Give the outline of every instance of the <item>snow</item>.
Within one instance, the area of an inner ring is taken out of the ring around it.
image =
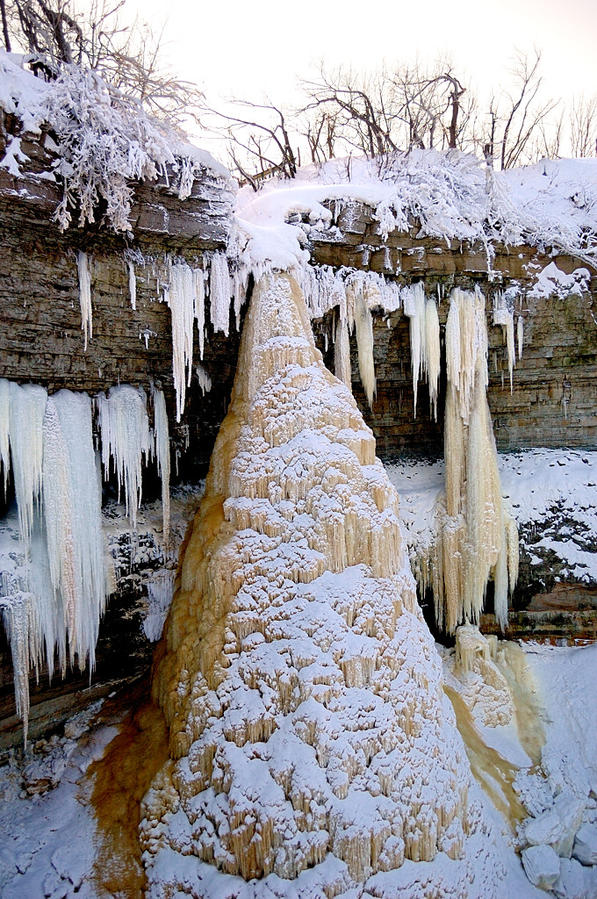
[[[497,241],[512,246],[528,243],[546,251],[555,250],[574,255],[594,266],[597,259],[597,163],[593,160],[545,160],[532,166],[501,172],[488,171],[476,157],[455,151],[415,150],[396,154],[381,171],[376,160],[351,159],[349,167],[344,160],[333,160],[321,166],[301,168],[293,181],[268,180],[257,194],[248,186],[239,191],[237,202],[237,240],[245,263],[251,266],[257,276],[267,270],[300,270],[308,260],[306,244],[312,231],[330,228],[332,213],[322,203],[332,201],[336,212],[353,201],[373,206],[382,238],[391,228],[409,232],[413,218],[420,226],[419,236],[433,236],[448,242],[455,240],[481,241],[487,249],[488,268],[491,272],[491,245]]]
[[[577,268],[570,275],[558,268],[555,262],[551,262],[536,275],[535,283],[529,292],[529,296],[541,298],[555,296],[564,298],[570,295],[581,295],[587,292],[591,278],[589,270],[584,267]]]

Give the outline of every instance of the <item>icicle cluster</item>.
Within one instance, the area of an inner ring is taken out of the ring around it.
[[[176,262],[168,265],[166,283],[163,287],[163,299],[171,310],[172,322],[173,376],[176,395],[176,418],[179,422],[184,411],[187,387],[191,384],[193,356],[194,322],[197,321],[200,359],[203,359],[205,335],[205,300],[208,293],[210,301],[210,320],[214,331],[221,331],[227,336],[229,332],[230,304],[232,299],[238,328],[241,307],[245,299],[248,279],[248,270],[238,266],[231,276],[226,253],[215,253],[211,256],[210,271],[190,266],[185,262]]]
[[[495,615],[502,629],[507,623],[508,595],[515,585],[518,572],[518,537],[515,522],[503,506],[496,450],[487,398],[487,333],[484,297],[478,289],[473,292],[456,289],[452,292],[446,329],[447,387],[444,429],[445,495],[438,511],[438,538],[430,561],[423,564],[422,578],[424,582],[430,580],[433,587],[438,623],[452,633],[461,622],[476,623],[483,606],[488,580],[493,577]]]
[[[359,374],[370,408],[372,406],[376,390],[376,382],[373,352],[373,326],[371,310],[377,306],[387,312],[397,311],[401,303],[400,290],[396,283],[376,273],[346,269],[335,270],[328,266],[314,266],[306,265],[298,272],[298,279],[311,317],[318,318],[334,308],[338,309],[339,321],[336,327],[335,366],[337,377],[350,387],[351,383],[349,335],[355,329],[358,355]]]
[[[23,717],[26,740],[29,697],[28,682],[30,664],[38,671],[45,662],[51,675],[56,652],[60,669],[65,673],[67,662],[93,668],[99,621],[105,605],[107,582],[101,521],[101,492],[92,439],[91,401],[87,395],[63,390],[49,398],[42,387],[0,381],[0,400],[3,415],[0,441],[5,477],[12,461],[20,531],[26,553],[31,559],[29,582],[16,584],[1,583],[0,592],[3,618],[11,644],[13,658],[17,711]]]
[[[414,415],[416,419],[418,381],[424,377],[428,381],[431,410],[433,417],[437,421],[437,402],[441,359],[440,342],[440,328],[436,301],[433,297],[426,300],[422,281],[405,288],[401,292],[405,315],[410,319],[409,326],[414,402]]]
[[[56,656],[59,669],[65,675],[67,664],[93,668],[99,624],[109,589],[101,516],[101,476],[93,444],[91,400],[87,394],[62,390],[49,397],[43,387],[0,381],[0,455],[6,484],[12,467],[26,574],[17,580],[6,575],[0,578],[0,606],[13,657],[17,713],[23,717],[26,740],[29,699],[28,677],[31,665],[38,672],[45,663],[51,676]],[[150,431],[144,391],[123,384],[98,397],[99,420],[106,477],[113,458],[119,486],[124,492],[127,511],[134,529],[141,496],[141,467],[154,453],[162,483],[164,553],[168,551],[170,507],[170,455],[168,422],[163,392],[153,388],[154,430]]]
[[[99,393],[97,400],[99,428],[101,433],[102,459],[105,480],[109,479],[111,459],[117,476],[120,502],[120,490],[124,491],[126,513],[130,520],[132,528],[136,530],[137,513],[142,497],[142,469],[151,456],[153,448],[146,403],[146,395],[142,388],[136,389],[129,385],[117,385],[109,390],[108,394]]]
[[[406,859],[431,859],[438,850],[458,857],[467,827],[467,765],[442,686],[441,665],[417,603],[400,533],[396,494],[375,454],[375,443],[349,391],[327,371],[313,341],[308,314],[297,284],[286,275],[271,275],[257,285],[245,323],[231,405],[214,449],[205,495],[181,563],[180,584],[169,615],[153,687],[169,724],[171,758],[157,775],[142,804],[141,840],[151,896],[176,895],[183,889],[197,895],[244,894],[242,879],[266,878],[262,893],[309,895],[308,880],[331,867],[349,889],[374,872],[395,869]]]

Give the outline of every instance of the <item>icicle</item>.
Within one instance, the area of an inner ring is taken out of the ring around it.
[[[10,468],[9,431],[10,401],[10,382],[5,379],[0,379],[0,462],[3,472],[4,493],[6,494]]]
[[[340,316],[336,324],[335,347],[335,376],[344,383],[352,391],[352,379],[349,336],[346,318]]]
[[[236,268],[232,277],[232,286],[233,306],[235,318],[236,329],[240,331],[240,310],[246,298],[249,274],[249,269],[245,266],[241,266]]]
[[[130,519],[132,528],[136,530],[137,510],[141,503],[142,489],[142,465],[150,456],[152,447],[146,405],[146,397],[143,389],[136,389],[129,385],[119,385],[111,388],[107,396],[103,394],[98,395],[99,420],[102,442],[102,459],[105,479],[109,477],[110,459],[113,458],[119,489],[124,488],[126,512]]]
[[[425,368],[426,352],[426,307],[424,289],[422,282],[418,282],[404,293],[404,313],[409,319],[409,327],[411,358],[412,377],[414,400],[414,416],[416,419],[418,382]]]
[[[373,352],[374,345],[373,338],[373,329],[371,313],[365,301],[363,290],[358,287],[355,292],[354,309],[360,379],[367,398],[368,403],[371,409],[376,391],[376,383]]]
[[[16,714],[23,721],[24,746],[27,746],[30,701],[29,694],[29,673],[31,665],[30,654],[30,635],[33,629],[33,622],[35,597],[30,593],[12,594],[9,599],[0,600],[0,610],[8,641],[11,648],[13,671]]]
[[[92,325],[91,282],[88,254],[78,250],[77,257],[77,262],[79,285],[79,293],[82,325],[82,329],[84,333],[84,348],[86,351],[88,340],[92,339],[93,334]]]
[[[215,332],[222,331],[226,337],[229,333],[230,303],[232,290],[226,253],[215,253],[211,260],[210,283],[210,319]]]
[[[206,273],[200,269],[195,269],[193,273],[194,277],[194,317],[197,323],[199,339],[199,347],[200,359],[203,360],[205,333],[205,289]]]
[[[35,504],[38,502],[42,483],[42,460],[43,450],[42,427],[47,398],[46,390],[41,386],[30,384],[22,386],[10,381],[9,433],[16,498],[17,502],[21,537],[26,545],[30,543]]]
[[[129,292],[131,307],[134,311],[137,308],[136,303],[136,280],[134,263],[130,260],[127,260],[128,271],[129,281]]]
[[[184,409],[186,394],[186,388],[190,383],[192,371],[193,345],[193,329],[194,319],[199,309],[199,304],[196,300],[196,290],[199,285],[199,280],[193,273],[192,269],[185,263],[177,263],[170,266],[170,283],[164,290],[164,298],[171,311],[172,325],[173,375],[176,397],[176,420],[180,421]]]
[[[153,388],[152,392],[154,409],[154,444],[158,470],[161,478],[163,527],[163,540],[164,552],[167,553],[169,545],[170,519],[170,452],[169,429],[165,397],[161,390]]]
[[[203,367],[198,365],[196,368],[196,372],[199,386],[201,390],[203,396],[212,389],[212,382],[211,378],[208,373]]]
[[[522,357],[524,340],[524,320],[522,315],[519,315],[517,319],[517,343],[518,355],[519,361]]]
[[[440,340],[440,328],[436,300],[430,297],[425,304],[425,349],[424,358],[426,374],[429,387],[430,402],[433,419],[437,421],[437,402],[441,359]]]
[[[43,508],[50,576],[58,614],[58,627],[68,638],[70,662],[73,666],[76,657],[80,668],[95,666],[95,651],[100,621],[105,605],[107,582],[101,515],[101,492],[92,437],[91,400],[86,394],[62,390],[48,399],[44,418],[43,487]],[[66,641],[58,637],[59,646]],[[41,622],[42,633],[45,628],[43,618]]]

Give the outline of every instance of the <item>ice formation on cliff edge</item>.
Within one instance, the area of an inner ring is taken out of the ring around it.
[[[11,461],[25,566],[17,578],[4,571],[0,583],[0,607],[12,652],[17,713],[23,720],[26,741],[29,700],[29,670],[32,665],[37,675],[44,664],[52,676],[55,662],[64,677],[68,663],[93,670],[99,623],[110,586],[101,521],[101,480],[93,443],[91,398],[86,394],[62,390],[48,397],[45,389],[34,384],[21,385],[0,379],[0,400],[2,416],[0,448],[6,486]],[[127,510],[134,530],[141,493],[141,465],[155,452],[162,481],[163,517],[163,541],[166,552],[168,539],[170,454],[167,418],[163,393],[154,388],[154,431],[149,428],[144,392],[122,384],[97,397],[105,474],[113,457],[119,485],[124,487]]]
[[[447,387],[444,428],[445,490],[436,510],[437,536],[430,553],[420,560],[419,573],[423,588],[429,583],[433,589],[437,621],[452,633],[460,623],[476,623],[483,606],[488,580],[493,577],[495,617],[502,628],[506,626],[508,597],[516,582],[518,571],[518,536],[515,522],[503,505],[497,461],[497,454],[487,399],[487,331],[485,315],[485,300],[480,290],[466,291],[455,288],[451,295],[446,330]]]
[[[450,706],[442,690],[440,661],[418,605],[398,522],[397,496],[375,454],[375,443],[349,391],[325,369],[312,337],[307,311],[297,285],[286,275],[265,276],[255,290],[245,324],[231,406],[218,437],[202,503],[181,563],[178,586],[157,660],[153,690],[168,719],[171,756],[143,800],[141,836],[151,895],[174,895],[188,877],[214,888],[265,876],[264,888],[280,880],[316,879],[325,868],[328,882],[358,883],[374,872],[396,869],[407,858],[425,860],[444,850],[452,859],[460,854],[468,827],[467,808],[468,768]],[[167,868],[171,883],[160,877]]]

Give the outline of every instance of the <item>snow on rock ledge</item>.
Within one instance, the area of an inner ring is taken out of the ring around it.
[[[164,710],[170,730],[170,761],[162,768],[142,804],[141,840],[152,895],[170,896],[194,883],[198,890],[243,887],[242,879],[267,878],[262,886],[300,878],[301,895],[334,895],[373,873],[399,868],[404,859],[431,860],[439,850],[458,857],[468,828],[467,799],[469,776],[461,740],[441,684],[441,664],[415,598],[414,583],[402,545],[396,494],[375,454],[375,443],[348,390],[326,370],[315,347],[302,294],[289,276],[266,276],[256,288],[245,325],[231,408],[219,434],[203,501],[186,550],[154,681],[154,695]]]

